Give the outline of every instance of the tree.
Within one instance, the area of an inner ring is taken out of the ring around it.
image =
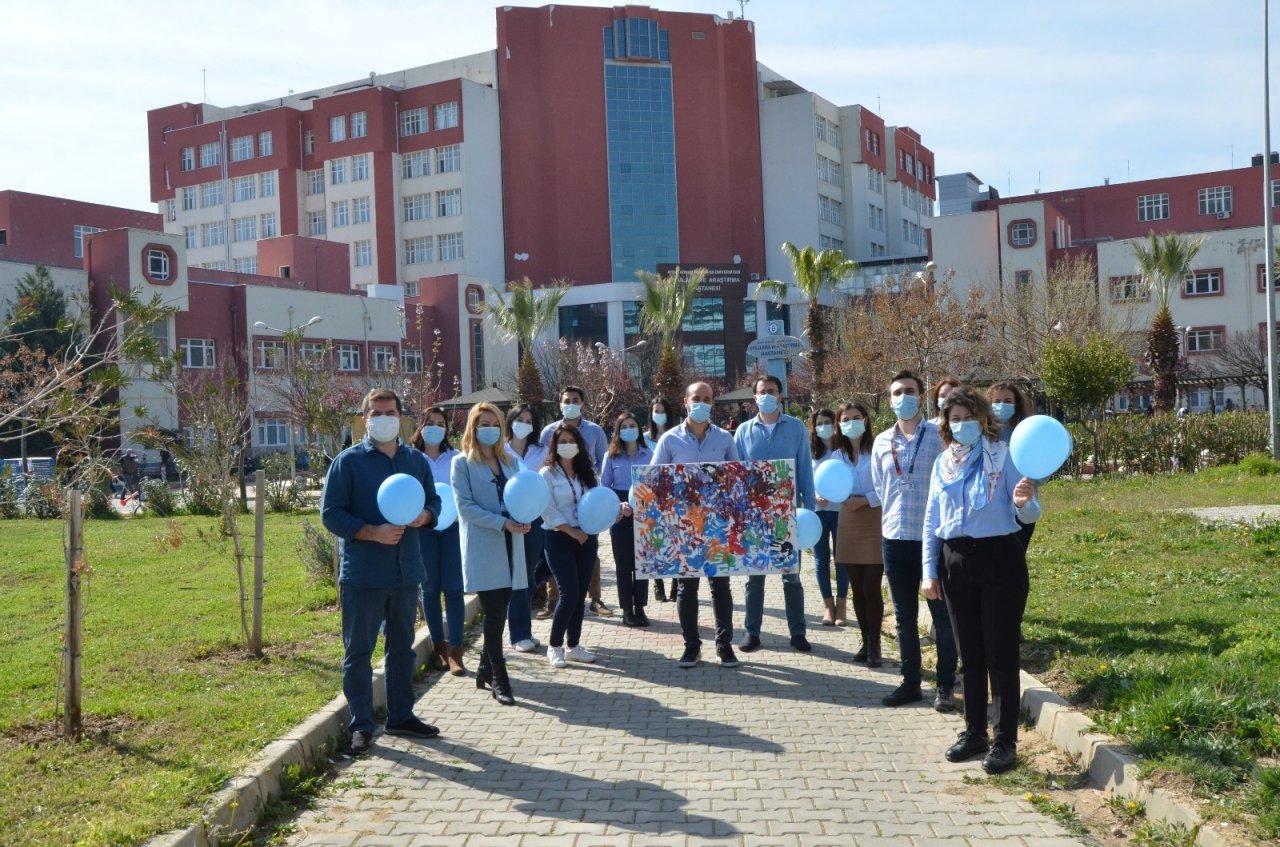
[[[1204,244],[1203,239],[1192,240],[1173,233],[1157,235],[1152,231],[1147,242],[1135,242],[1132,247],[1145,283],[1157,294],[1157,312],[1148,331],[1145,358],[1153,377],[1153,404],[1155,412],[1172,411],[1176,403],[1176,381],[1180,357],[1178,335],[1169,310],[1169,298],[1173,287],[1182,285],[1193,268],[1192,261]]]
[[[706,270],[702,267],[683,274],[678,266],[664,276],[648,271],[636,271],[643,286],[639,316],[644,331],[659,335],[661,350],[654,386],[658,395],[669,400],[682,397],[685,387],[679,352],[676,345],[684,321],[691,310],[699,287],[706,275]]]
[[[1233,333],[1226,339],[1222,348],[1217,354],[1217,374],[1236,378],[1242,389],[1246,386],[1257,387],[1262,394],[1264,405],[1268,402],[1267,389],[1267,356],[1265,334],[1241,330]]]
[[[625,409],[645,407],[646,398],[632,378],[622,352],[600,343],[591,346],[578,341],[572,343],[561,337],[556,341],[544,341],[537,346],[536,358],[548,392],[553,394],[565,385],[577,385],[586,391],[588,405],[595,420],[603,425],[610,424],[615,416]]]
[[[787,303],[790,286],[794,284],[807,305],[804,332],[811,349],[807,355],[812,368],[813,382],[812,389],[815,394],[821,394],[828,381],[826,370],[828,352],[827,343],[829,325],[828,306],[819,301],[823,294],[837,291],[840,284],[856,272],[858,263],[845,257],[842,251],[829,249],[818,252],[811,245],[800,249],[789,241],[783,243],[781,249],[787,255],[792,271],[793,283],[777,280],[765,280],[757,287],[757,297],[769,296],[779,303]]]
[[[508,282],[506,297],[490,285],[490,295],[486,299],[485,310],[505,340],[518,342],[521,354],[517,385],[518,400],[537,407],[544,401],[543,384],[533,353],[534,340],[557,320],[559,304],[569,289],[568,281],[557,279],[550,288],[535,289],[531,280],[526,277],[521,280]]]
[[[0,353],[14,355],[21,346],[41,351],[50,356],[57,356],[74,342],[73,324],[68,320],[66,295],[55,284],[47,267],[38,263],[34,269],[16,280],[15,301],[7,309],[4,322],[5,331],[0,343]]]
[[[1069,413],[1077,417],[1092,437],[1096,470],[1101,468],[1099,425],[1105,404],[1127,385],[1133,374],[1134,364],[1132,357],[1119,342],[1098,332],[1089,332],[1083,343],[1066,336],[1054,336],[1045,345],[1040,379],[1047,395],[1064,406]]]

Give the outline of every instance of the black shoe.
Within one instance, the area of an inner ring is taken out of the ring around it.
[[[909,685],[904,683],[888,695],[881,699],[884,706],[894,707],[923,701],[923,696],[919,685]]]
[[[515,701],[512,692],[506,665],[504,659],[500,664],[496,664],[493,668],[492,681],[492,697],[500,704],[506,706],[514,705]]]
[[[734,668],[739,667],[740,663],[735,654],[731,645],[717,646],[716,651],[718,657],[722,668]]]
[[[686,669],[695,667],[699,664],[700,658],[700,647],[687,647],[678,662],[678,666]]]
[[[960,733],[956,742],[946,749],[944,756],[948,762],[962,762],[980,753],[985,753],[991,746],[986,735],[965,730]]]
[[[762,645],[758,636],[754,635],[748,635],[739,645],[739,649],[745,653],[752,653],[760,649]]]
[[[643,606],[635,609],[634,614],[635,626],[641,628],[650,626],[651,622],[645,612]]]
[[[667,602],[667,597],[665,583],[661,580],[655,580],[654,589],[655,600],[659,602]]]
[[[1016,745],[996,739],[982,762],[982,769],[989,774],[998,774],[1006,772],[1016,767]]]
[[[791,637],[790,642],[792,647],[796,650],[802,652],[811,652],[812,648],[811,644],[804,635],[796,635]]]
[[[440,734],[437,727],[427,724],[416,717],[411,717],[405,721],[395,724],[388,723],[385,728],[386,733],[390,735],[428,739],[436,737]]]
[[[865,642],[860,645],[860,646],[857,652],[854,653],[851,660],[856,663],[867,663],[869,652]]]
[[[941,713],[950,713],[956,711],[956,705],[952,686],[944,686],[940,685],[937,689],[933,705],[934,709]]]
[[[624,611],[622,621],[623,625],[627,627],[637,627],[639,624],[634,614],[629,611]]]
[[[352,735],[347,748],[348,755],[357,756],[366,754],[369,750],[372,744],[372,733],[361,731],[356,731]]]

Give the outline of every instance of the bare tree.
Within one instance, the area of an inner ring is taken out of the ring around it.
[[[588,394],[587,400],[593,417],[602,424],[607,424],[624,409],[641,408],[647,405],[647,397],[633,379],[625,360],[625,354],[602,344],[591,346],[561,338],[557,342],[544,341],[535,347],[534,355],[543,378],[547,396],[556,396],[563,386],[572,384],[582,387]]]

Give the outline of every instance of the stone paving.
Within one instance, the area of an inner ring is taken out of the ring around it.
[[[762,651],[740,656],[741,667],[723,670],[713,656],[708,586],[701,586],[704,663],[688,671],[675,665],[682,646],[674,603],[649,602],[650,629],[625,629],[619,619],[587,615],[582,643],[600,654],[598,663],[556,670],[539,654],[508,654],[517,706],[502,707],[474,686],[475,646],[468,651],[468,676],[460,679],[434,673],[419,688],[418,715],[442,727],[442,737],[427,742],[379,735],[369,756],[342,765],[334,793],[300,816],[286,844],[310,847],[407,847],[421,845],[576,845],[884,845],[995,845],[1049,847],[1082,843],[1015,795],[964,780],[983,776],[977,761],[950,765],[940,755],[962,726],[960,716],[939,714],[926,704],[889,710],[878,703],[899,681],[896,665],[874,669],[852,664],[857,629],[821,627],[821,602],[809,570],[803,578],[814,652],[801,655],[789,647],[778,578],[769,579]],[[734,580],[735,626],[740,626],[744,582]],[[616,600],[605,540],[605,601]],[[534,634],[545,642],[551,622],[539,621]]]

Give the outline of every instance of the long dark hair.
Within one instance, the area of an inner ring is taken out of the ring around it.
[[[560,436],[563,432],[570,434],[579,449],[571,464],[576,476],[583,484],[583,488],[594,488],[598,483],[585,441],[577,428],[562,423],[555,428],[549,442],[549,447],[545,463],[546,467],[559,467],[560,458],[557,451]]]
[[[1007,421],[1001,423],[1014,427],[1034,412],[1029,397],[1021,387],[1010,381],[1001,381],[993,384],[988,388],[987,395],[988,401],[997,390],[1009,391],[1014,397],[1014,415]]]
[[[528,437],[531,442],[537,442],[541,430],[540,417],[535,407],[529,404],[519,404],[510,409],[506,416],[506,429],[508,438],[513,437],[512,426],[525,411],[530,412],[533,430]]]
[[[615,458],[626,451],[626,443],[621,440],[620,433],[623,422],[628,420],[632,421],[636,424],[637,430],[639,427],[639,418],[635,415],[629,412],[623,412],[616,419],[614,423],[612,436],[608,446],[607,455]],[[638,444],[637,449],[644,446],[643,444]]]
[[[821,438],[817,434],[816,429],[819,417],[826,417],[831,420],[834,430],[832,438],[833,452],[837,450],[843,450],[850,459],[856,459],[849,439],[839,429],[837,415],[829,409],[820,409],[812,413],[810,423],[811,436],[810,441],[812,458],[816,460],[821,458],[827,449]]]
[[[434,406],[427,409],[420,419],[418,428],[412,440],[412,445],[420,451],[425,452],[427,445],[422,433],[423,428],[428,425],[432,415],[438,415],[443,419],[445,433],[444,438],[439,446],[441,451],[445,452],[453,449],[451,442],[452,434],[452,427],[449,416],[442,407]]]
[[[863,416],[865,427],[863,434],[855,445],[850,446],[859,454],[870,453],[874,440],[874,435],[872,431],[873,419],[866,405],[859,400],[844,402],[836,411],[836,420],[839,421],[839,416],[844,412],[850,410],[856,410]],[[850,458],[857,459],[855,455],[851,454]]]
[[[672,403],[661,397],[658,396],[651,399],[649,406],[649,414],[648,433],[651,439],[656,440],[660,435],[652,419],[652,410],[655,405],[661,406],[668,419],[663,431],[671,429],[678,423],[679,411]]]

